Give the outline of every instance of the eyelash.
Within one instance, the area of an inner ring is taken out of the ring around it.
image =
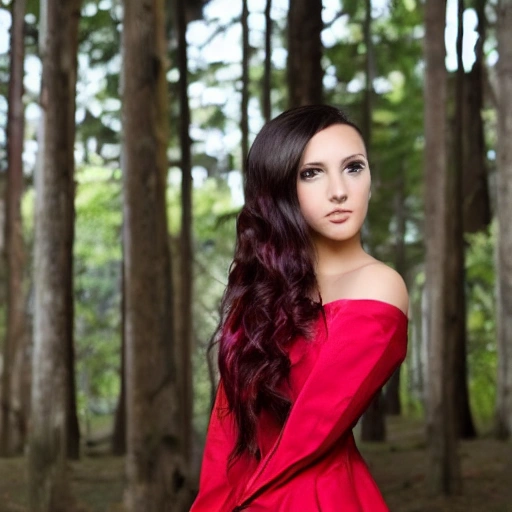
[[[300,176],[301,180],[307,181],[313,178],[319,174],[320,170],[315,168],[309,168],[302,171],[301,170]]]
[[[345,167],[349,174],[357,174],[364,170],[365,166],[365,163],[360,161],[352,161]],[[308,168],[300,172],[300,179],[304,181],[310,180],[317,176],[321,171],[321,169],[313,168]]]
[[[355,162],[350,162],[346,167],[350,173],[358,173],[365,169],[365,165],[363,162],[357,161],[353,161]]]

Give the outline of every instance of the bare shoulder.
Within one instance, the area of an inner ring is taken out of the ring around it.
[[[407,314],[409,301],[407,289],[404,281],[400,274],[390,267],[383,263],[376,260],[370,264],[363,266],[356,271],[357,293],[362,298],[377,300],[391,304],[397,307]]]

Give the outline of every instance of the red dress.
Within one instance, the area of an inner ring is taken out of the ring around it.
[[[228,468],[227,459],[234,445],[236,434],[223,389],[220,384],[208,430],[201,472],[199,492],[190,512],[230,512],[242,510],[249,512],[384,512],[389,510],[355,444],[352,429],[374,396],[404,359],[407,345],[407,317],[399,308],[383,302],[365,299],[340,299],[325,305],[326,324],[321,316],[316,323],[316,335],[313,340],[297,339],[289,350],[291,365],[289,394],[292,402],[290,414],[282,429],[267,415],[261,414],[257,435],[261,456],[260,461],[245,455]]]

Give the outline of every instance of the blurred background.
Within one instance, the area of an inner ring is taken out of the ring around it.
[[[196,493],[203,445],[217,379],[215,352],[206,352],[218,320],[218,310],[234,248],[236,216],[242,204],[244,164],[249,146],[264,123],[290,106],[323,102],[342,107],[365,134],[372,173],[372,200],[362,239],[369,252],[402,273],[411,295],[408,358],[356,426],[357,441],[392,511],[511,511],[512,431],[512,25],[512,1],[501,0],[0,0],[0,511],[187,511]]]

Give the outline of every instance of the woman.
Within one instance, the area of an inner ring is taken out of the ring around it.
[[[380,512],[388,509],[355,444],[351,430],[374,396],[406,356],[408,294],[399,274],[363,251],[360,233],[367,212],[371,181],[365,145],[358,129],[338,109],[328,106],[304,106],[287,111],[265,125],[255,140],[248,157],[246,180],[246,203],[238,217],[235,255],[221,309],[221,320],[218,331],[220,383],[208,430],[198,494],[190,512],[228,512],[242,510],[254,512]]]

